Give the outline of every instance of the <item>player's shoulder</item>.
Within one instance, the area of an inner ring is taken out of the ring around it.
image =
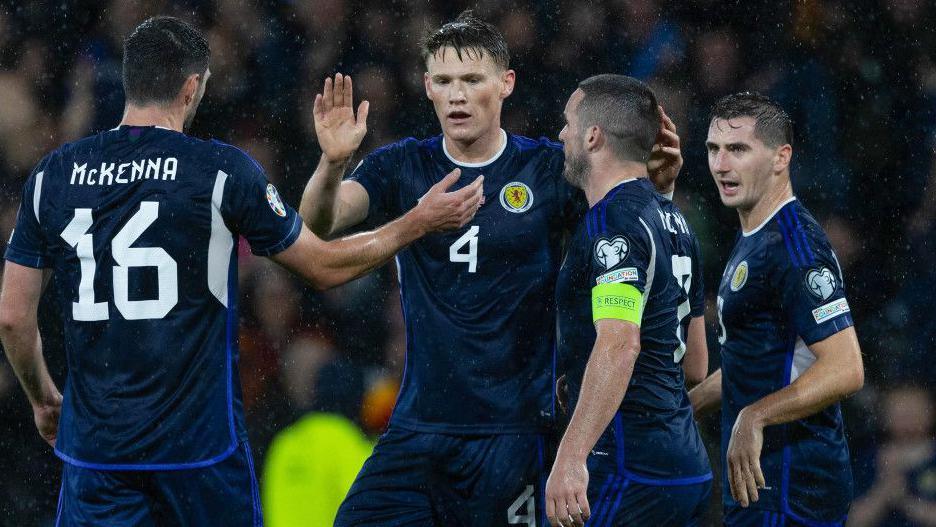
[[[765,234],[762,238],[773,261],[782,266],[790,265],[802,268],[811,266],[818,260],[826,260],[832,257],[832,248],[824,229],[808,209],[797,199],[792,199],[781,207],[764,226]]]
[[[249,153],[234,145],[216,139],[204,140],[187,136],[186,146],[203,154],[202,159],[213,159],[221,170],[230,169],[225,171],[230,176],[235,176],[253,174],[264,174],[262,166]]]
[[[639,218],[643,218],[646,222],[654,216],[656,211],[660,209],[660,202],[657,198],[659,197],[652,185],[646,178],[637,178],[620,184],[612,189],[605,198],[607,202],[607,213],[616,219],[626,221],[635,221]]]
[[[537,139],[519,135],[507,133],[508,140],[521,156],[525,156],[534,157],[538,156],[553,159],[563,157],[563,148],[562,144],[551,140],[545,137],[540,137]]]
[[[648,192],[642,179],[638,179],[621,183],[609,191],[604,198],[589,209],[586,217],[588,228],[588,232],[593,234],[634,233],[643,237],[647,227],[657,221],[648,212],[654,202],[653,191]]]

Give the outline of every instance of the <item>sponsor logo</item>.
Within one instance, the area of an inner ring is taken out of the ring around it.
[[[599,276],[596,279],[596,284],[630,282],[635,282],[639,280],[638,269],[631,267],[613,271]]]
[[[623,296],[609,295],[605,295],[603,296],[599,296],[595,298],[595,308],[611,307],[622,308],[634,310],[638,308],[635,299]]]
[[[523,213],[530,209],[533,203],[533,195],[531,189],[526,184],[514,181],[507,184],[503,187],[500,193],[500,203],[505,210],[514,213]]]
[[[626,238],[622,236],[618,236],[609,240],[604,238],[599,239],[595,245],[595,255],[596,261],[607,269],[613,268],[626,259],[629,253],[629,244]]]
[[[829,268],[825,267],[817,269],[813,269],[808,272],[805,280],[806,286],[810,293],[818,299],[822,301],[828,300],[833,294],[836,288],[836,278]]]
[[[730,284],[731,291],[736,292],[740,290],[746,283],[748,277],[749,271],[748,263],[746,261],[742,261],[737,267],[734,272]]]
[[[850,312],[850,308],[846,299],[843,298],[816,308],[812,312],[813,316],[817,324],[820,324],[837,316]]]
[[[285,206],[279,195],[277,190],[273,184],[268,184],[266,191],[266,198],[273,211],[280,217],[286,217],[286,212]]]

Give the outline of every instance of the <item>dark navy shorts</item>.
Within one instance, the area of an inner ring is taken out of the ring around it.
[[[248,444],[243,442],[237,450],[221,462],[202,468],[178,470],[144,471],[108,471],[83,468],[66,463],[63,470],[62,488],[59,499],[56,527],[87,526],[229,526],[260,527],[262,523],[259,491]]]
[[[827,522],[813,521],[788,514],[779,512],[737,507],[731,507],[725,509],[724,520],[724,525],[728,527],[842,527],[846,521],[834,522]]]
[[[625,466],[622,440],[610,427],[599,439],[587,461],[589,476],[588,497],[591,515],[586,527],[622,527],[627,526],[670,527],[693,527],[699,525],[708,507],[712,488],[712,476],[710,472],[699,476],[664,479],[651,478],[630,472]],[[646,448],[660,448],[649,443]]]
[[[609,527],[638,526],[661,527],[691,527],[699,525],[708,506],[712,485],[711,480],[687,485],[666,485],[638,483],[626,475],[611,473],[590,473],[588,494],[592,518],[585,524],[589,527]]]
[[[543,495],[547,473],[545,437],[534,434],[515,434],[467,436],[418,432],[392,427],[378,442],[372,455],[365,463],[339,510],[335,523],[335,527],[386,526],[454,526],[498,527],[503,526],[543,527],[547,525]]]

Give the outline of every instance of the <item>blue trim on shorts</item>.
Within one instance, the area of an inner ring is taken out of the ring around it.
[[[86,462],[71,457],[55,449],[55,454],[61,459],[69,464],[80,468],[104,471],[132,471],[163,470],[167,471],[176,470],[185,470],[189,469],[202,468],[216,464],[226,459],[237,450],[237,442],[221,454],[210,459],[188,463],[164,464],[102,464]]]
[[[250,475],[251,489],[254,518],[253,523],[254,527],[262,527],[263,523],[259,489],[256,477],[255,469],[253,463],[251,450],[246,440],[243,444],[245,451],[246,458]]]
[[[56,519],[54,525],[56,527],[58,527],[60,523],[62,510],[63,506],[65,486],[65,470],[63,469],[61,477],[60,491],[57,506]]]

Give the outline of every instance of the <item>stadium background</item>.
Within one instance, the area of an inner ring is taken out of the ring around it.
[[[505,32],[518,85],[504,107],[504,128],[524,135],[557,137],[564,101],[580,79],[599,72],[625,73],[649,81],[679,128],[686,162],[678,184],[678,200],[704,244],[707,291],[714,291],[737,228],[736,213],[721,206],[708,172],[703,144],[711,105],[717,97],[743,89],[757,89],[779,100],[795,120],[793,181],[799,196],[821,219],[840,258],[866,361],[868,387],[844,404],[859,494],[878,491],[921,465],[936,467],[933,449],[934,324],[931,305],[936,287],[936,154],[936,14],[932,4],[922,0],[781,0],[676,2],[638,0],[444,3],[407,0],[234,1],[228,0],[21,2],[3,0],[0,13],[0,240],[8,240],[24,180],[34,163],[58,144],[116,126],[123,104],[120,76],[122,40],[137,23],[154,14],[174,14],[204,27],[210,41],[212,77],[191,133],[235,143],[257,159],[293,206],[318,159],[311,118],[311,101],[326,75],[338,71],[353,74],[357,96],[371,101],[370,129],[358,156],[399,137],[438,134],[438,125],[424,93],[416,43],[423,32],[470,6]],[[325,409],[349,413],[370,434],[378,433],[388,415],[402,367],[404,337],[392,267],[335,290],[317,294],[244,249],[242,263],[242,373],[249,428],[260,472],[273,436],[308,411]],[[48,525],[54,517],[61,465],[35,432],[29,407],[5,359],[0,359],[0,525]],[[47,359],[58,380],[65,376],[55,305],[42,307]],[[320,366],[339,358],[344,363],[327,371],[363,381],[314,384]],[[707,312],[712,368],[718,363],[714,310]],[[716,462],[715,420],[702,423]],[[911,483],[909,492],[936,500],[936,483],[927,489]],[[905,525],[892,518],[868,525]],[[715,492],[712,515],[719,515]]]

